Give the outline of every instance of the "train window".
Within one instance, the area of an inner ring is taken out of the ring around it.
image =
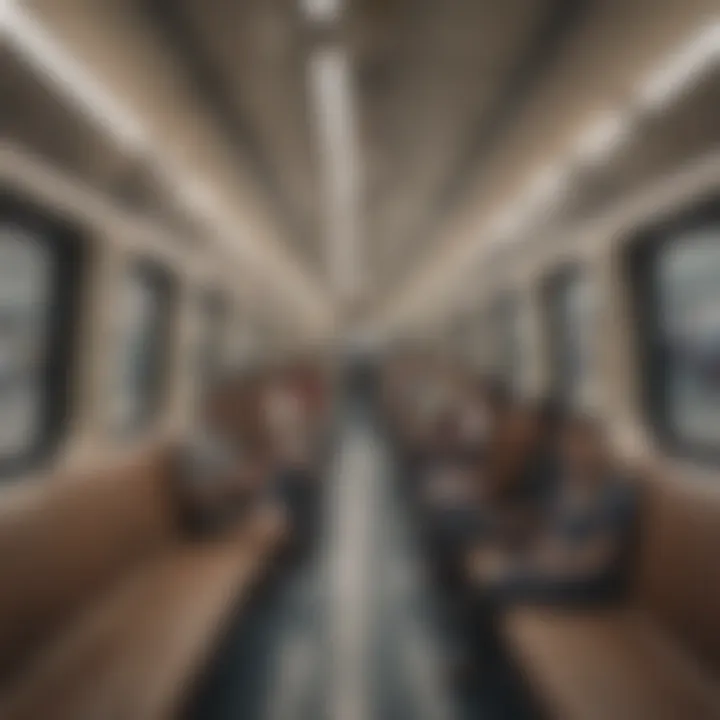
[[[512,295],[503,295],[495,301],[490,312],[491,335],[494,349],[492,363],[494,371],[511,385],[515,390],[519,389],[522,383],[522,347],[521,306],[517,298]]]
[[[549,379],[549,390],[552,395],[572,405],[581,404],[588,382],[592,353],[592,339],[594,320],[594,297],[591,278],[578,267],[567,267],[558,271],[549,278],[544,289],[544,303]]]
[[[47,330],[52,278],[52,257],[33,236],[16,227],[0,227],[0,456],[5,457],[23,453],[36,442],[43,414],[42,365],[46,355]]]
[[[114,391],[112,401],[112,423],[117,433],[125,435],[139,431],[149,423],[159,409],[164,394],[170,336],[172,300],[172,282],[170,277],[159,268],[149,265],[137,265],[129,268],[122,280],[119,298],[117,341],[118,352],[114,380]]]
[[[7,475],[16,473],[45,456],[55,444],[63,427],[67,409],[72,330],[77,326],[78,273],[80,266],[80,249],[73,231],[63,224],[45,216],[42,210],[5,198],[0,207],[0,473]]]
[[[716,205],[662,228],[640,247],[634,258],[634,285],[640,301],[640,328],[649,373],[644,373],[646,398],[653,422],[665,440],[685,448],[716,452],[720,449],[720,208]]]
[[[228,318],[228,306],[223,296],[217,293],[207,293],[202,297],[200,317],[201,325],[198,364],[198,372],[201,387],[206,387],[214,381],[223,369],[224,356],[223,351],[224,334],[226,329]]]
[[[232,334],[230,359],[233,367],[242,368],[250,365],[255,354],[258,348],[258,344],[252,328],[246,324],[235,328]]]

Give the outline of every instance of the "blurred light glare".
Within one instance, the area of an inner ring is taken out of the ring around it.
[[[123,144],[136,149],[146,143],[146,134],[140,122],[108,93],[99,81],[88,72],[42,24],[17,2],[6,0],[0,7],[0,19],[2,34],[26,62],[30,63],[85,112]]]
[[[323,176],[323,188],[327,219],[326,242],[329,269],[335,289],[345,297],[352,297],[360,289],[360,276],[358,250],[358,165],[355,120],[348,55],[341,46],[320,48],[310,59],[308,71],[311,95],[311,103]]]
[[[507,244],[514,239],[523,227],[527,219],[527,217],[516,204],[513,204],[495,218],[491,223],[489,230],[490,239],[488,244],[491,247],[501,246]]]
[[[13,9],[16,2],[13,0],[0,0],[0,35],[4,32],[5,23],[5,19]]]
[[[301,7],[306,18],[312,22],[321,23],[327,23],[336,21],[339,17],[341,12],[341,0],[301,0]]]
[[[217,195],[211,185],[207,182],[201,180],[184,178],[179,181],[176,176],[174,184],[176,196],[181,204],[188,207],[195,213],[209,219],[213,219],[217,220],[217,216],[220,212]]]
[[[648,109],[659,110],[671,103],[679,96],[703,74],[720,67],[720,18],[704,26],[701,31],[679,49],[650,76],[639,92],[640,104]]]
[[[608,112],[583,132],[577,140],[574,151],[581,163],[587,164],[600,162],[607,158],[624,142],[629,138],[632,124],[628,116],[620,113],[614,113]]]
[[[568,174],[566,168],[559,165],[549,165],[539,172],[531,182],[521,201],[521,206],[536,209],[545,209],[560,198],[568,188]]]
[[[544,217],[549,213],[553,205],[565,192],[569,184],[569,176],[567,170],[559,165],[549,165],[539,173],[522,194],[503,211],[492,220],[487,230],[488,241],[482,245],[482,250],[489,250],[505,248],[523,239],[522,233],[531,221],[537,220],[538,212]]]

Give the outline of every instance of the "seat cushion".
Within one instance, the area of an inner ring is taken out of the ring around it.
[[[521,609],[512,612],[503,620],[503,631],[518,665],[550,717],[565,720],[707,720],[720,718],[720,692],[689,656],[681,655],[677,647],[639,614],[622,609],[560,612],[549,610]]]
[[[245,527],[226,539],[178,546],[131,575],[41,653],[29,670],[0,700],[0,716],[6,720],[95,720],[102,718],[137,720],[173,717],[190,688],[191,682],[202,667],[242,595],[250,591],[271,549],[252,528]]]
[[[646,507],[642,525],[642,535],[635,587],[636,603],[685,645],[716,673],[720,675],[720,576],[717,553],[720,546],[720,485],[715,477],[709,478],[678,474],[667,475],[657,472],[645,477]]]
[[[151,558],[176,540],[176,523],[166,481],[168,450],[158,446],[111,467],[92,468],[79,473],[49,478],[45,482],[4,488],[0,502],[0,562],[3,572],[0,588],[0,679],[19,671],[39,647],[99,597],[120,577],[137,564]]]

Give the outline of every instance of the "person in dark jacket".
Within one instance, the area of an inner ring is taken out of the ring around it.
[[[500,602],[542,603],[547,604],[605,602],[617,597],[624,591],[639,501],[635,487],[612,463],[606,440],[600,426],[590,418],[576,418],[566,422],[561,434],[557,485],[546,505],[544,522],[532,544],[520,552],[509,552],[507,548],[489,546],[479,547],[470,560],[471,573],[484,592],[493,596]]]

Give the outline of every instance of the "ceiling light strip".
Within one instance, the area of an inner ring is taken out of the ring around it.
[[[9,42],[21,57],[47,78],[86,114],[124,145],[135,148],[142,145],[147,139],[144,129],[138,119],[121,106],[83,66],[63,46],[58,40],[19,3],[12,0],[5,0],[0,15],[0,35]]]
[[[309,60],[309,78],[313,113],[322,173],[323,202],[326,220],[325,232],[326,236],[327,265],[333,286],[341,297],[351,298],[361,289],[361,273],[359,249],[358,177],[359,169],[350,67],[346,52],[337,45],[319,49]]]
[[[29,64],[103,130],[107,132],[130,151],[139,154],[153,147],[153,154],[157,158],[156,144],[141,122],[88,71],[46,27],[16,0],[0,0],[0,39],[9,43],[22,59]],[[193,172],[188,172],[178,167],[170,157],[158,158],[160,172],[182,206],[190,206],[193,212],[203,219],[211,222],[217,233],[217,237],[234,250],[243,252],[244,257],[274,276],[283,276],[277,285],[285,290],[292,289],[292,300],[295,307],[299,301],[307,314],[320,324],[330,321],[327,307],[310,283],[276,247],[262,246],[252,241],[250,232],[243,233],[238,230],[242,220],[227,209],[213,189]]]
[[[339,19],[342,9],[342,4],[341,0],[302,0],[300,4],[302,12],[307,20],[314,23],[330,23],[335,22]]]

